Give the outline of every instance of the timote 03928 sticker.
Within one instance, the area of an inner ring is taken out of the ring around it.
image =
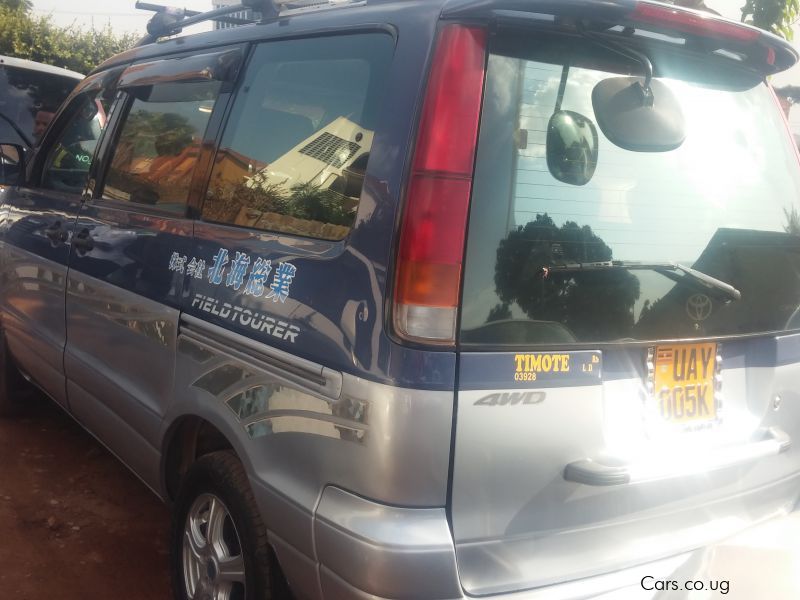
[[[477,354],[465,353],[461,359],[460,376],[462,389],[504,389],[566,387],[588,385],[598,385],[602,378],[602,351],[582,351],[537,352],[529,353],[485,353]]]

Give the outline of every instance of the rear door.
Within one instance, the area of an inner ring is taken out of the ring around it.
[[[63,353],[66,337],[64,310],[66,274],[73,229],[98,140],[107,122],[113,73],[104,73],[86,81],[62,112],[40,149],[33,165],[31,182],[23,188],[7,188],[4,197],[6,217],[3,223],[4,250],[1,291],[4,334],[12,354],[28,374],[50,395],[61,404],[66,403],[63,369]]]
[[[189,214],[198,181],[204,181],[204,139],[216,135],[212,117],[217,106],[223,109],[243,54],[241,47],[212,52],[131,65],[120,77],[117,117],[112,125],[94,197],[81,207],[73,237],[66,305],[68,340],[64,359],[70,406],[75,415],[152,485],[157,485],[159,427],[171,399],[178,320],[187,265],[179,258],[189,253],[194,225]]]
[[[763,78],[718,52],[683,54],[676,42],[633,34],[625,41],[648,53],[660,80],[675,93],[687,124],[687,138],[676,150],[638,153],[618,147],[604,135],[593,106],[592,91],[601,80],[642,72],[642,64],[591,40],[501,30],[491,39],[468,237],[460,329],[460,356],[451,515],[460,572],[466,592],[477,595],[538,587],[618,569],[693,548],[793,507],[800,493],[800,429],[800,335],[795,315],[800,305],[800,233],[789,218],[800,194],[800,171],[782,117]],[[584,160],[589,148],[547,147],[550,118],[559,107],[591,122],[600,142],[596,168],[588,183],[569,183],[553,175],[554,165]],[[740,290],[739,300],[671,265],[690,267]]]

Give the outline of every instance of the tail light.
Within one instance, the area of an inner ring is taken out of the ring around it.
[[[465,238],[484,82],[487,34],[484,29],[460,25],[447,25],[441,30],[434,55],[416,143],[401,230],[394,296],[394,321],[396,331],[404,338],[451,345],[455,339]]]

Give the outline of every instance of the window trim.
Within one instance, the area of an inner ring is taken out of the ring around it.
[[[75,113],[76,99],[85,94],[91,93],[105,89],[107,93],[113,93],[116,86],[116,79],[124,69],[125,65],[88,77],[79,83],[75,90],[66,98],[47,130],[29,166],[27,181],[27,186],[43,190],[43,183],[44,168],[54,146],[59,140],[65,128],[71,121]],[[86,194],[88,183],[92,178],[93,172],[101,158],[100,150],[104,139],[113,122],[114,107],[116,102],[114,99],[110,104],[107,124],[101,133],[95,149],[87,178],[87,184],[82,192],[82,196]]]
[[[86,95],[93,95],[100,91],[103,87],[92,87],[72,96],[62,114],[64,118],[50,130],[51,134],[36,155],[33,174],[31,181],[32,186],[50,193],[58,193],[73,197],[76,196],[85,197],[91,181],[93,172],[99,160],[101,144],[110,125],[114,102],[109,105],[108,120],[106,126],[100,132],[92,155],[92,159],[86,172],[86,180],[80,192],[72,192],[46,187],[44,183],[44,175],[49,165],[52,154],[61,140],[62,136],[67,128],[72,123],[77,111],[77,106]]]
[[[185,54],[178,57],[163,58],[152,61],[136,63],[129,66],[122,72],[118,85],[120,89],[153,85],[165,83],[211,81],[229,82],[236,79],[244,57],[243,48],[239,46],[209,53],[199,54]]]
[[[214,146],[221,133],[219,126],[221,115],[229,109],[232,88],[241,77],[245,60],[249,55],[249,44],[243,43],[219,47],[217,52],[208,53],[203,56],[220,56],[236,52],[240,54],[235,81],[223,81],[201,141],[199,154],[191,178],[188,197],[183,210],[179,212],[158,208],[158,206],[102,198],[115,149],[135,97],[129,91],[133,86],[118,89],[116,98],[111,110],[111,119],[98,146],[101,158],[93,163],[97,165],[97,170],[90,175],[88,196],[85,201],[99,207],[107,206],[141,214],[180,219],[196,217],[196,210],[198,190],[202,188],[204,194],[206,181],[210,178],[212,162],[208,162],[209,145]],[[145,61],[133,64],[163,63],[193,56],[195,54],[186,52],[179,55],[170,54],[156,61]],[[221,81],[217,79],[184,79],[172,80],[164,78],[156,83],[212,81]],[[131,67],[127,66],[119,68],[120,73]]]

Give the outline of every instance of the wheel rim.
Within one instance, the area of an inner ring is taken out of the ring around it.
[[[184,528],[182,562],[185,589],[189,600],[243,600],[245,596],[245,571],[243,554],[239,536],[234,522],[226,506],[218,497],[211,494],[202,494],[193,503],[188,514]]]

